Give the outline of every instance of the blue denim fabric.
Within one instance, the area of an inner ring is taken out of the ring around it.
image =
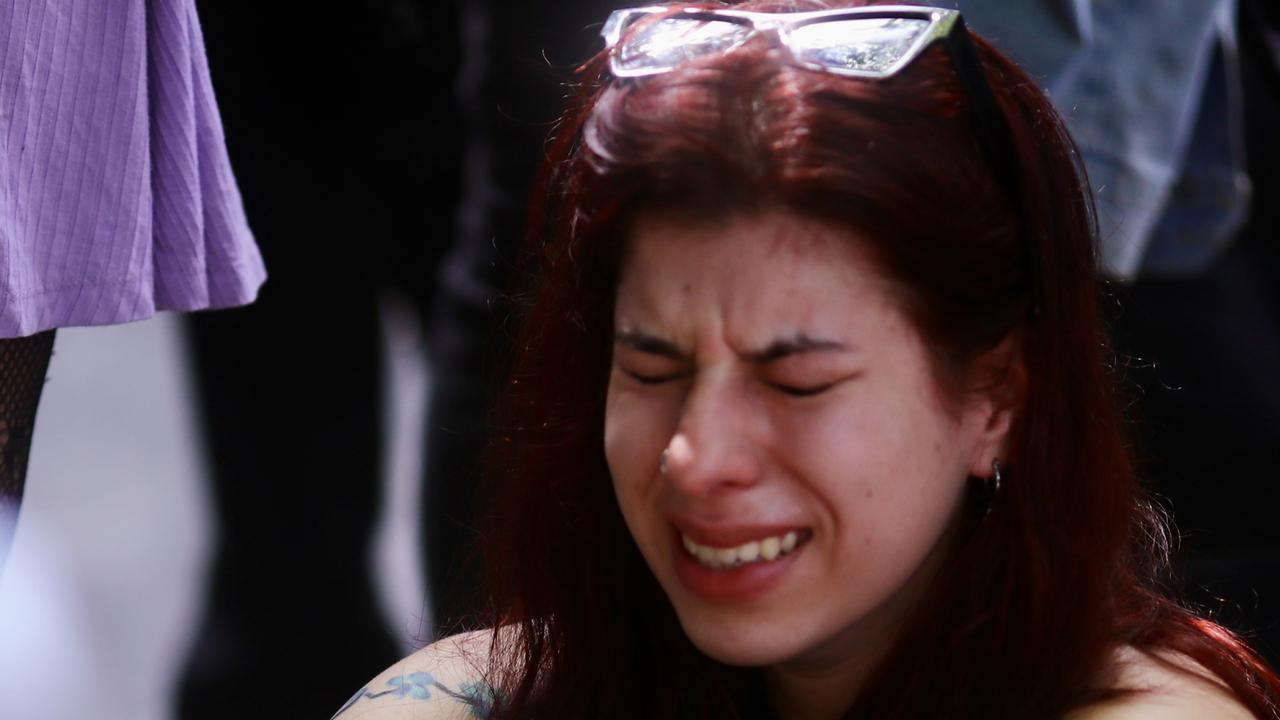
[[[1050,94],[1080,147],[1098,202],[1101,231],[1101,262],[1106,273],[1118,278],[1191,275],[1208,268],[1245,219],[1250,192],[1243,155],[1243,116],[1235,30],[1236,0],[1190,0],[1178,3],[1161,0],[958,0],[957,5],[973,28],[1019,62]]]

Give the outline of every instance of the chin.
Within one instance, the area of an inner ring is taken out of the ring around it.
[[[788,623],[772,622],[765,618],[741,617],[710,617],[704,612],[682,612],[677,607],[677,613],[683,630],[694,646],[707,656],[726,665],[744,667],[761,667],[782,663],[803,653],[805,648],[804,636]]]

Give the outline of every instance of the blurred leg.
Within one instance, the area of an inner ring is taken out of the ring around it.
[[[301,279],[282,264],[258,302],[250,308],[191,316],[190,327],[221,536],[208,595],[204,625],[183,680],[179,716],[186,719],[248,717],[327,717],[357,688],[398,656],[399,650],[381,623],[372,589],[368,548],[381,490],[380,344],[371,289],[329,292],[293,284]]]
[[[369,553],[382,478],[382,347],[376,304],[379,289],[401,277],[426,294],[435,261],[450,238],[456,191],[456,132],[451,128],[455,28],[444,5],[406,0],[366,3],[264,3],[251,0],[200,0],[199,7],[229,148],[252,227],[270,274],[257,303],[243,310],[192,317],[190,325],[212,463],[221,545],[209,594],[206,623],[182,685],[181,717],[329,717],[357,689],[401,654],[374,603]]]
[[[423,630],[424,640],[475,628],[485,620],[476,614],[483,608],[482,578],[479,536],[476,519],[476,493],[482,471],[483,452],[487,440],[488,394],[496,350],[492,309],[498,298],[490,283],[460,282],[476,276],[467,270],[467,259],[492,252],[488,245],[460,249],[447,264],[435,303],[428,341],[433,380],[426,427],[426,453],[422,524],[426,576],[434,628]]]
[[[23,494],[35,417],[52,353],[55,331],[50,330],[27,337],[0,340],[0,574],[3,570],[12,538]]]

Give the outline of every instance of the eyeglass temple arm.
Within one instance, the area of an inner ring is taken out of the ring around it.
[[[978,56],[976,49],[962,18],[957,17],[956,24],[944,43],[971,104],[971,115],[980,147],[1020,224],[1025,226],[1027,212],[1011,132]],[[1029,252],[1027,258],[1027,273],[1030,284],[1031,316],[1040,316],[1043,291],[1034,238],[1027,238]]]
[[[1001,110],[962,17],[957,17],[955,26],[947,37],[946,48],[972,106],[971,112],[978,141],[994,175],[1017,213],[1022,214],[1022,192],[1009,127]]]

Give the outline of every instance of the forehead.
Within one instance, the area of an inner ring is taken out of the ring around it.
[[[800,307],[839,301],[839,306],[882,299],[889,293],[889,284],[872,261],[866,247],[853,230],[781,210],[764,210],[750,213],[738,213],[714,220],[665,211],[642,212],[631,224],[622,261],[619,291],[619,306],[639,302],[661,305],[678,304],[696,299],[721,301],[745,309],[765,312],[781,300]]]
[[[737,214],[714,220],[657,211],[639,216],[632,225],[622,263],[615,315],[617,331],[649,331],[695,352],[723,342],[741,352],[749,352],[782,338],[802,336],[817,337],[858,345],[896,342],[910,329],[893,296],[889,284],[872,260],[855,231],[781,210]]]

